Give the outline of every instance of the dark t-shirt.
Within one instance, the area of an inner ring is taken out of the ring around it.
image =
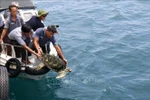
[[[44,25],[39,18],[40,17],[35,16],[31,16],[33,17],[28,21],[25,23],[31,26],[34,31],[35,31],[39,28],[44,27]]]

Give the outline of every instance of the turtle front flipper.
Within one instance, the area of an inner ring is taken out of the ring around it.
[[[37,67],[37,70],[39,70],[44,67],[44,63],[41,62]]]

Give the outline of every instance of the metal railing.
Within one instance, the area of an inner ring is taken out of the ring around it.
[[[0,54],[4,54],[8,55],[8,48],[11,48],[11,55],[8,56],[16,57],[15,51],[14,47],[22,48],[22,47],[18,45],[14,45],[6,43],[0,43]]]
[[[9,58],[18,58],[16,56],[15,47],[20,48],[22,48],[22,46],[18,45],[14,45],[7,43],[0,43],[0,60],[1,59],[8,61],[7,60],[6,58],[9,56],[11,57]],[[25,50],[26,52],[26,62],[27,60],[28,53],[27,50]],[[2,57],[1,55],[5,55],[5,57]],[[8,50],[9,48],[10,50]],[[8,52],[9,51],[9,55]]]

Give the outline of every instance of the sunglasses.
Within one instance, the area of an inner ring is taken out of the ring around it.
[[[48,15],[42,15],[42,17],[46,17]]]

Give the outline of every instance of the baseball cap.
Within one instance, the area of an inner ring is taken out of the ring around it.
[[[47,28],[47,30],[53,32],[53,33],[57,33],[58,35],[58,32],[56,26],[57,25],[49,25]]]

